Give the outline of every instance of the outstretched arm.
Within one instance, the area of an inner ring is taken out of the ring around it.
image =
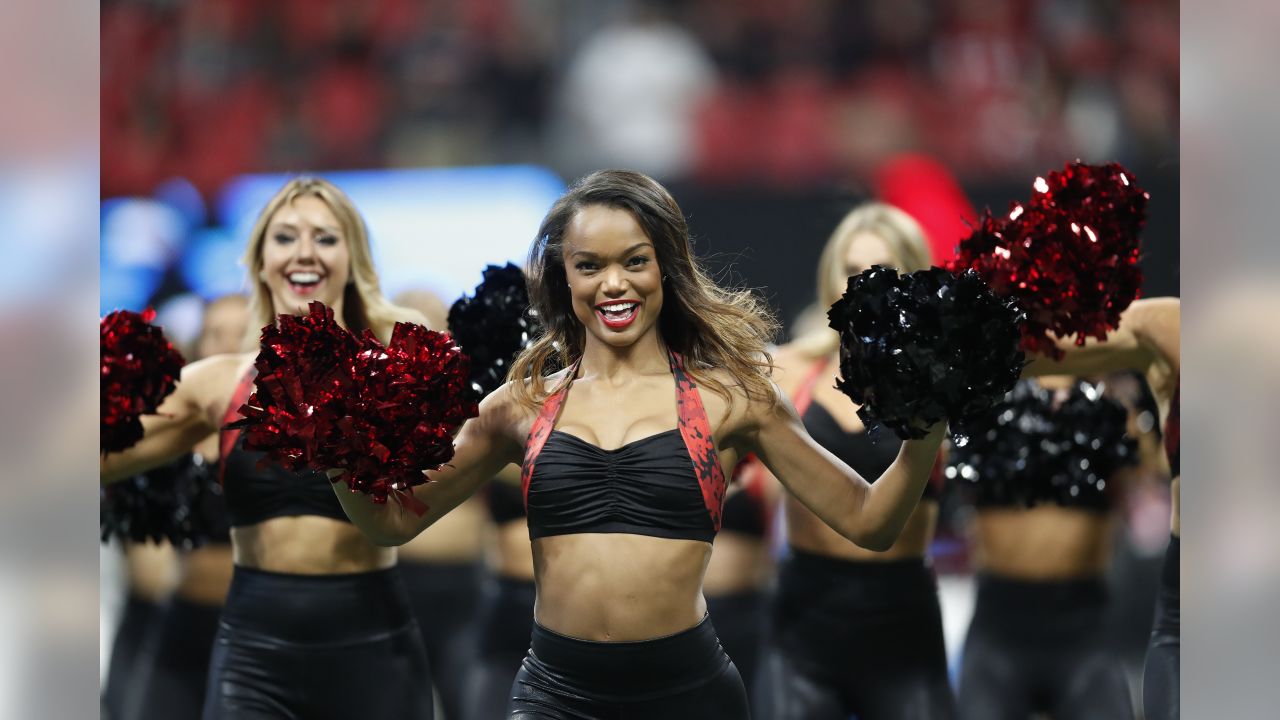
[[[1177,371],[1180,365],[1180,300],[1176,298],[1143,298],[1134,302],[1122,313],[1120,324],[1116,330],[1109,333],[1106,341],[1089,340],[1083,345],[1077,345],[1073,338],[1059,338],[1056,345],[1065,353],[1062,359],[1056,360],[1040,355],[1033,356],[1031,364],[1024,370],[1024,375],[1035,376],[1058,374],[1085,376],[1127,370],[1135,370],[1149,376],[1157,369]]]
[[[522,462],[522,443],[516,441],[519,413],[505,385],[480,402],[479,415],[464,424],[455,439],[455,453],[452,461],[440,470],[426,473],[429,482],[412,488],[413,495],[428,508],[422,516],[392,499],[377,505],[364,493],[350,491],[342,482],[334,482],[334,489],[348,517],[373,543],[384,546],[397,546],[406,543],[473,494],[480,486],[509,464]]]
[[[213,412],[220,412],[223,408],[217,408],[219,398],[223,398],[223,405],[228,401],[239,370],[246,364],[240,355],[219,355],[184,366],[176,389],[160,405],[155,415],[145,415],[141,419],[145,435],[137,444],[121,452],[105,455],[100,462],[100,478],[104,485],[129,478],[173,460],[192,450],[198,442],[218,430]]]
[[[782,400],[769,407],[762,407],[749,432],[752,448],[775,476],[806,507],[840,534],[861,547],[878,551],[888,550],[897,539],[921,497],[945,434],[945,424],[939,422],[924,439],[905,441],[896,460],[872,485],[850,467],[815,442],[809,435],[789,402]]]

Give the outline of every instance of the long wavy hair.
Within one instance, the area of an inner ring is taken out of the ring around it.
[[[526,270],[530,301],[546,328],[546,333],[516,358],[507,374],[518,401],[535,408],[547,393],[546,378],[553,371],[570,365],[582,356],[587,332],[573,312],[563,256],[564,236],[571,221],[582,207],[601,206],[629,211],[654,246],[658,265],[664,275],[664,301],[658,323],[662,342],[685,358],[686,369],[695,380],[732,403],[730,389],[707,371],[723,368],[751,399],[777,400],[769,377],[773,362],[766,349],[778,327],[771,310],[749,290],[726,289],[716,284],[693,256],[687,223],[676,201],[662,185],[646,175],[633,171],[604,170],[582,177],[553,206],[544,219],[531,247]]]
[[[848,280],[845,258],[855,237],[863,233],[873,234],[884,240],[890,250],[895,268],[902,274],[930,268],[932,258],[924,231],[917,221],[897,207],[879,202],[868,202],[859,205],[846,214],[830,236],[820,256],[817,268],[815,302],[803,311],[796,322],[794,347],[807,357],[817,359],[833,353],[839,344],[838,334],[827,326],[826,312],[845,292]]]
[[[363,218],[347,195],[329,181],[317,177],[302,176],[290,180],[267,203],[255,221],[242,261],[247,269],[250,294],[249,314],[251,320],[244,343],[245,351],[252,351],[258,347],[261,328],[274,323],[279,312],[274,306],[268,286],[260,276],[262,268],[262,249],[270,220],[279,209],[301,197],[314,196],[324,202],[334,214],[349,251],[350,261],[349,281],[343,292],[343,323],[353,334],[369,328],[384,342],[388,342],[395,323],[403,321],[425,324],[425,319],[417,311],[391,304],[383,295],[373,261],[368,232]]]

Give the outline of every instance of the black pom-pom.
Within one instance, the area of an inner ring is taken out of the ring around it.
[[[977,506],[1001,506],[1051,503],[1067,507],[1106,509],[1109,505],[1108,481],[1119,468],[1136,463],[1136,443],[1126,434],[1127,412],[1123,406],[1103,394],[1098,386],[1079,382],[1060,405],[1055,406],[1053,393],[1028,380],[1021,382],[992,414],[971,421],[969,442],[953,447],[945,476],[967,488]]]
[[[100,494],[100,535],[103,543],[113,536],[125,541],[162,543],[166,542],[179,549],[189,550],[211,542],[226,542],[230,527],[221,488],[213,469],[199,455],[191,454],[174,462],[133,478],[102,488]]]
[[[513,359],[543,333],[543,327],[534,309],[530,307],[525,276],[519,268],[509,262],[504,266],[487,266],[473,297],[462,296],[451,307],[448,316],[448,327],[455,341],[471,359],[471,389],[481,398],[503,385]]]
[[[849,279],[845,295],[828,311],[830,326],[840,334],[840,372],[837,387],[861,407],[857,413],[869,429],[882,423],[903,440],[925,436],[928,426],[943,420],[950,421],[953,434],[963,435],[966,420],[989,409],[1014,387],[1026,360],[1019,348],[1022,314],[1013,300],[997,297],[972,270],[957,275],[937,267],[901,276],[894,270],[876,266]]]

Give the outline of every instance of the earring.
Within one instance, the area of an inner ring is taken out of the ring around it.
[[[662,277],[662,281],[663,283],[667,282],[669,276],[667,275],[663,275]]]

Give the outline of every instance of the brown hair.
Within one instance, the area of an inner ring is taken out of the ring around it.
[[[546,333],[515,359],[508,374],[517,400],[533,408],[546,393],[545,377],[556,368],[569,366],[583,355],[586,330],[574,315],[562,251],[567,226],[581,208],[597,205],[629,211],[654,246],[657,262],[665,276],[664,302],[658,324],[661,338],[669,349],[684,355],[687,370],[696,380],[732,403],[730,390],[706,371],[722,367],[751,398],[777,399],[768,376],[773,363],[766,349],[778,327],[769,308],[748,290],[723,289],[708,276],[693,256],[687,223],[676,201],[663,186],[642,173],[605,169],[578,180],[549,210],[531,247],[526,270],[531,304],[546,327]]]
[[[247,268],[250,287],[250,323],[245,343],[246,351],[257,348],[262,327],[274,323],[278,313],[266,284],[260,277],[262,266],[262,248],[270,220],[278,210],[300,197],[313,196],[326,203],[339,223],[339,228],[346,241],[350,257],[350,281],[344,289],[342,322],[353,334],[369,328],[384,342],[388,341],[395,323],[401,321],[425,324],[425,320],[418,312],[392,304],[383,296],[373,261],[367,229],[363,219],[350,199],[336,186],[321,178],[303,176],[290,180],[266,204],[254,224],[242,262]]]

